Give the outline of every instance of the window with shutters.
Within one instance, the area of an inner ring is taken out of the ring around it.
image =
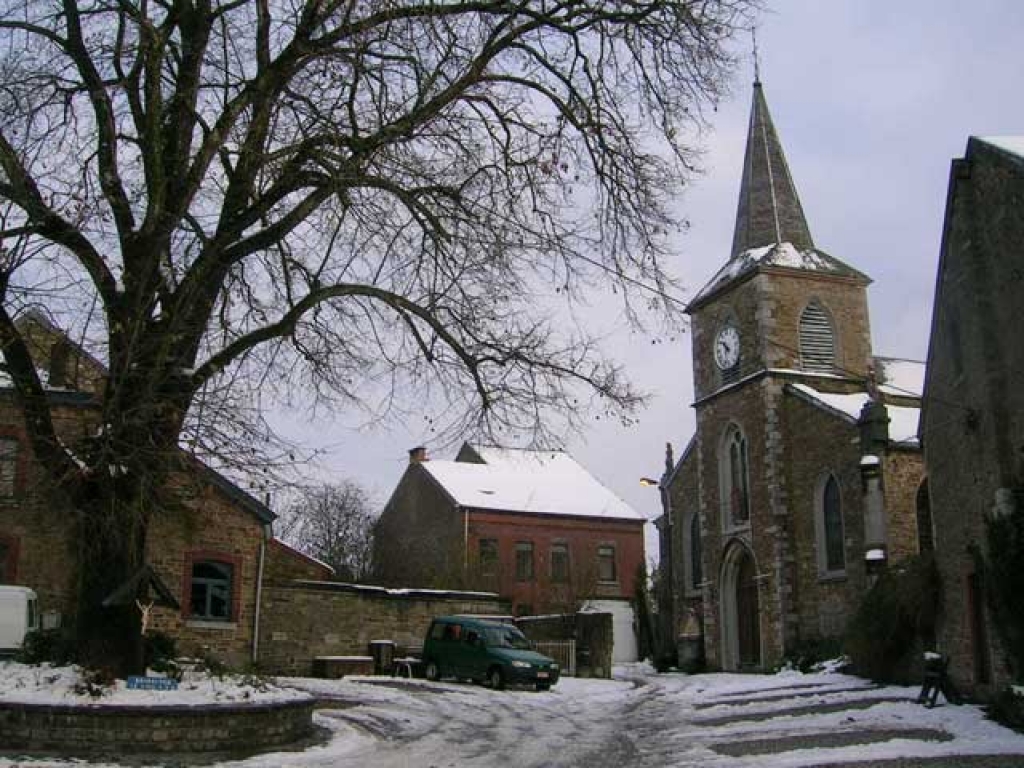
[[[799,330],[801,362],[803,368],[808,371],[833,372],[835,367],[835,338],[831,320],[827,312],[819,302],[813,301],[801,313]]]

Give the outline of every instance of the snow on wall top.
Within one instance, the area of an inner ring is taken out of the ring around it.
[[[924,362],[904,359],[877,357],[874,360],[880,384],[881,391],[886,394],[907,397],[921,397],[923,393],[926,366]]]
[[[980,137],[980,140],[986,143],[1022,157],[1024,159],[1024,136],[995,136],[993,137]]]
[[[789,386],[825,406],[847,417],[853,422],[857,421],[864,406],[871,399],[867,392],[847,394],[824,393],[804,384],[792,383]],[[920,408],[914,407],[886,405],[889,418],[889,436],[892,443],[909,446],[919,445],[917,436]]]
[[[739,253],[728,261],[697,294],[691,302],[691,306],[697,304],[720,288],[744,274],[751,272],[759,266],[774,266],[816,272],[856,277],[866,279],[864,275],[835,258],[815,249],[799,249],[788,241],[745,250]]]
[[[475,451],[486,463],[439,460],[430,460],[420,464],[452,497],[461,506],[489,510],[516,511],[538,514],[564,515],[643,520],[642,516],[602,484],[566,453],[559,451],[534,451],[473,446]]]

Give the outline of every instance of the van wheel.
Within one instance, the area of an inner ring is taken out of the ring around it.
[[[504,675],[500,667],[493,667],[488,674],[488,680],[492,689],[497,690],[503,690],[505,686]]]
[[[433,681],[439,681],[441,676],[439,666],[435,661],[431,661],[427,663],[425,670],[425,675],[428,680]]]

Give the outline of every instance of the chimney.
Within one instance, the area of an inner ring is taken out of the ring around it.
[[[410,464],[419,464],[428,461],[427,451],[424,446],[417,446],[408,451]]]
[[[50,349],[48,372],[48,383],[51,388],[69,388],[69,367],[70,347],[65,339],[59,339],[53,343]]]

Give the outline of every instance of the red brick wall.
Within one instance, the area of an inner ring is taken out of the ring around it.
[[[495,580],[482,578],[477,570],[477,582],[470,587],[481,589],[494,589],[513,603],[513,611],[538,613],[557,612],[578,607],[572,604],[583,598],[632,598],[635,593],[636,576],[644,559],[643,540],[643,520],[624,521],[551,515],[528,515],[472,510],[469,516],[468,535],[471,572],[475,571],[480,539],[498,539],[499,561]],[[569,549],[570,575],[567,585],[551,584],[550,554],[553,543],[566,543]],[[532,542],[534,550],[534,580],[521,582],[516,580],[516,542]],[[599,582],[596,571],[598,546],[614,545],[616,556],[616,581],[607,583]]]

